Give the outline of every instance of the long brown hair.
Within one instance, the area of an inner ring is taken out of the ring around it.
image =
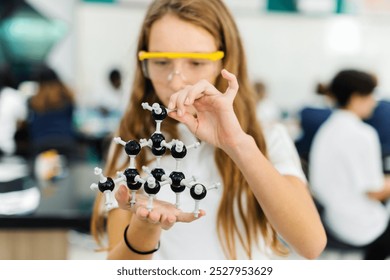
[[[36,79],[38,83],[38,90],[36,94],[32,97],[30,101],[30,105],[32,109],[38,112],[43,112],[63,108],[66,106],[74,104],[74,95],[72,91],[60,80],[58,76],[54,70],[44,66],[39,69]]]
[[[237,27],[231,14],[220,0],[160,0],[152,3],[148,10],[141,29],[137,50],[148,50],[148,42],[151,28],[153,23],[168,13],[176,16],[182,20],[189,22],[206,30],[214,37],[220,50],[224,51],[223,67],[236,75],[241,88],[234,101],[234,110],[244,131],[253,136],[260,150],[266,155],[266,144],[260,126],[256,118],[255,99],[254,91],[248,78],[245,55]],[[220,149],[215,149],[215,160],[222,178],[224,187],[217,218],[218,234],[226,256],[231,259],[237,259],[236,240],[242,246],[248,257],[252,259],[252,244],[258,244],[261,234],[266,242],[278,255],[286,254],[286,249],[279,241],[276,233],[269,224],[265,215],[241,172],[231,159]],[[141,107],[141,102],[159,102],[150,81],[144,77],[140,62],[136,69],[134,83],[129,107],[121,121],[118,135],[124,139],[140,139],[153,133],[154,122],[149,113]],[[95,202],[94,214],[92,221],[92,232],[100,244],[104,229],[103,215],[98,215],[101,203],[101,194]],[[123,150],[121,147],[116,147],[110,160],[107,165],[107,174],[115,174],[116,169],[126,167],[126,162],[119,164],[114,160],[119,158]],[[164,123],[164,132],[169,134],[172,138],[177,138],[176,122],[168,118]],[[226,81],[219,76],[216,81],[215,87],[224,93],[228,85]],[[138,167],[146,163],[145,157],[137,156]],[[240,232],[238,223],[240,219],[245,229]]]

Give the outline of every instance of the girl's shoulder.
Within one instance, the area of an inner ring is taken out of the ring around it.
[[[283,175],[292,175],[297,177],[306,183],[306,178],[302,169],[299,156],[292,138],[289,134],[287,128],[283,124],[279,123],[275,123],[264,128],[264,135],[267,147],[267,156],[270,161],[277,170]]]
[[[292,139],[287,130],[286,126],[281,123],[274,123],[263,126],[263,131],[267,147],[269,147],[277,143],[284,142],[292,142]]]

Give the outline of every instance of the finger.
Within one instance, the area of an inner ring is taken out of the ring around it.
[[[177,112],[179,116],[183,116],[186,112],[186,106],[185,102],[187,98],[188,92],[191,87],[187,86],[189,87],[186,87],[182,90],[177,93],[176,104]]]
[[[177,112],[170,112],[168,115],[178,121],[186,125],[190,131],[191,131],[194,135],[197,130],[198,125],[198,121],[196,117],[189,113],[184,114],[186,115],[180,116],[179,116]]]
[[[156,224],[160,222],[161,214],[159,212],[155,211],[150,211],[148,217],[148,221],[153,224]]]
[[[168,109],[171,110],[177,109],[176,108],[176,100],[178,96],[178,93],[175,93],[171,95],[170,98],[168,105]]]
[[[176,221],[176,217],[173,215],[162,215],[160,222],[161,222],[161,226],[164,230],[168,230],[169,229],[173,226]]]
[[[186,88],[184,88],[171,95],[170,98],[168,106],[168,109],[173,110],[177,109],[176,110],[176,111],[180,117],[181,114],[182,116],[181,106],[179,109],[178,105],[179,99],[183,96],[181,95],[186,94],[185,89]]]
[[[177,221],[180,222],[189,223],[194,221],[206,215],[205,211],[201,210],[200,209],[198,216],[199,217],[195,217],[194,213],[180,213],[177,217]]]
[[[237,93],[239,88],[239,85],[237,79],[235,75],[229,72],[225,69],[224,68],[221,72],[222,75],[224,79],[226,79],[228,82],[228,87],[225,93],[227,95],[232,95],[234,98]]]
[[[146,208],[142,207],[138,207],[136,211],[136,215],[139,219],[144,220],[146,220],[149,214],[149,212]]]
[[[126,186],[124,185],[120,185],[117,192],[115,194],[115,199],[117,200],[118,204],[121,208],[128,206],[129,202],[131,198],[131,197]]]
[[[195,101],[197,99],[203,96],[204,95],[216,95],[221,94],[209,81],[205,80],[201,80],[189,89],[188,92],[186,101],[186,105],[192,105]]]

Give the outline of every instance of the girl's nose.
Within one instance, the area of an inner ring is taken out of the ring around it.
[[[170,88],[175,92],[180,90],[186,86],[186,80],[185,78],[180,71],[176,70],[174,71],[172,71],[172,73],[168,75],[168,80]]]
[[[183,80],[185,81],[186,80],[184,76],[180,71],[176,70],[173,71],[169,74],[167,78],[169,82],[170,81],[171,81],[175,75],[179,75],[182,79]]]

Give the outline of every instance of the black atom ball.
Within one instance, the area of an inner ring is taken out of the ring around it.
[[[165,175],[165,171],[161,168],[154,168],[151,172],[151,173],[156,180],[161,181],[162,181],[162,176]]]
[[[155,195],[156,194],[159,192],[161,187],[158,181],[156,181],[156,186],[153,188],[149,187],[149,184],[146,182],[144,185],[144,189],[147,194]]]
[[[108,177],[107,178],[106,182],[100,182],[98,183],[98,187],[99,189],[102,193],[108,190],[111,191],[113,191],[115,187],[115,184],[112,178]]]
[[[154,156],[161,156],[165,154],[166,150],[166,148],[164,147],[160,148],[162,149],[157,149],[152,147],[152,152]]]
[[[174,171],[172,172],[171,172],[169,176],[172,181],[172,185],[176,187],[180,186],[181,181],[184,179],[185,179],[185,175],[182,172]]]
[[[137,170],[138,169],[132,168],[127,168],[124,172],[124,176],[125,174],[127,184],[134,184],[136,183],[135,179],[139,174]]]
[[[167,112],[166,108],[160,105],[160,107],[162,110],[163,111],[159,114],[157,114],[153,109],[152,113],[152,116],[155,121],[160,121],[164,120],[167,116]]]
[[[166,138],[162,135],[164,134],[158,133],[154,133],[151,137],[152,143],[152,147],[158,149],[162,148],[161,143]]]
[[[183,146],[183,148],[181,152],[176,151],[176,145],[173,145],[171,151],[172,156],[175,158],[184,158],[186,156],[187,152],[186,146]]]
[[[141,150],[141,146],[140,145],[137,141],[133,140],[131,140],[127,142],[125,146],[125,151],[128,155],[132,155],[135,156],[139,154]]]
[[[128,188],[133,191],[136,191],[140,189],[142,185],[142,183],[138,182],[134,183],[136,184],[127,184]]]
[[[193,199],[200,200],[204,198],[206,196],[207,192],[206,188],[201,184],[195,184],[195,185],[191,187],[190,192],[190,194]],[[197,186],[201,186],[202,188],[202,192],[199,194],[198,195],[195,191],[195,187]]]

